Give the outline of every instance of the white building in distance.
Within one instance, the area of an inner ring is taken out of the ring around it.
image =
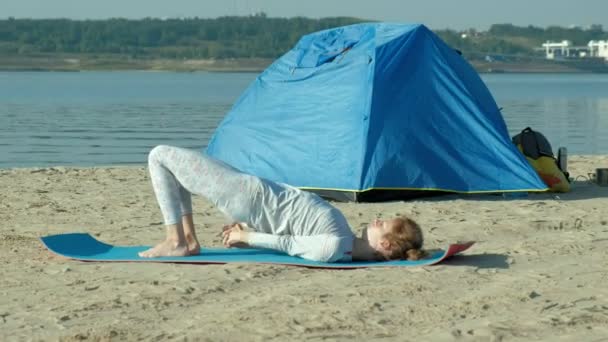
[[[545,49],[546,58],[549,59],[578,58],[592,57],[597,58],[602,58],[608,61],[608,41],[601,40],[599,41],[591,41],[585,46],[573,46],[571,41],[566,40],[559,42],[554,42],[548,41],[541,46]]]
[[[604,58],[607,62],[608,60],[608,41],[601,40],[599,41],[590,41],[588,44],[590,57],[599,57]]]

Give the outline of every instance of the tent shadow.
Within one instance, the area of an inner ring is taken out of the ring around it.
[[[480,201],[508,201],[512,200],[535,201],[553,200],[570,201],[601,198],[608,198],[608,187],[603,187],[588,181],[573,181],[571,184],[571,191],[567,193],[554,193],[550,192],[534,193],[530,193],[522,197],[515,196],[511,197],[508,195],[504,196],[500,193],[490,194],[462,194],[448,193],[438,196],[421,197],[416,199],[429,202],[439,202],[460,199]]]
[[[509,269],[509,264],[507,261],[507,256],[502,254],[489,254],[458,255],[457,255],[443,262],[443,264],[453,266],[471,266],[483,269],[497,268],[502,269]]]

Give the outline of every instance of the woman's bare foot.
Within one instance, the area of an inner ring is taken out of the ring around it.
[[[188,246],[185,244],[181,244],[173,240],[165,240],[159,244],[154,247],[142,252],[138,253],[140,257],[149,258],[161,257],[166,256],[185,256],[190,255]]]
[[[195,236],[190,235],[186,235],[187,249],[188,255],[196,255],[200,254],[200,245],[198,241]]]

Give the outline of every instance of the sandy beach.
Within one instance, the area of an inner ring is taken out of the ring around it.
[[[289,341],[294,340],[331,341],[369,340],[412,341],[608,341],[608,187],[600,187],[586,180],[587,174],[599,167],[608,167],[608,156],[573,156],[568,167],[576,179],[571,194],[532,194],[525,198],[506,200],[499,196],[449,196],[411,201],[365,204],[335,203],[358,233],[374,216],[390,217],[398,213],[417,219],[426,234],[426,248],[441,248],[452,242],[475,239],[478,243],[462,255],[434,267],[345,270],[323,270],[271,265],[195,265],[79,262],[53,256],[37,239],[44,235],[83,231],[115,245],[148,245],[159,242],[165,232],[145,167],[0,169],[0,328],[0,341],[23,340],[117,340]],[[201,197],[194,197],[194,208],[198,234],[204,246],[220,246],[219,230],[226,219]]]

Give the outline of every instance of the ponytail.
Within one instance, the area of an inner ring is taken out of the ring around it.
[[[422,250],[420,249],[409,249],[407,250],[406,250],[403,256],[403,259],[413,261],[421,259],[427,254]]]

